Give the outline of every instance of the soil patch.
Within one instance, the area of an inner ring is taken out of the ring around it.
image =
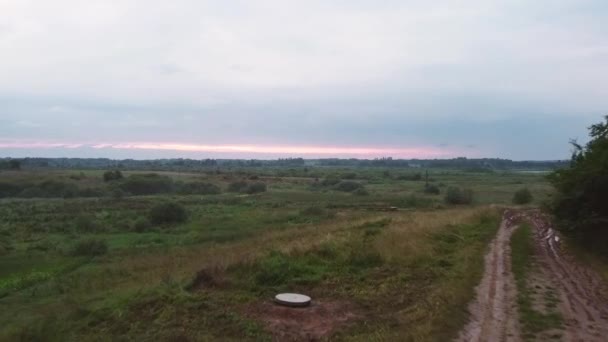
[[[270,300],[256,303],[247,308],[247,316],[252,319],[257,320],[262,322],[266,328],[272,335],[274,340],[281,341],[316,341],[330,336],[338,330],[343,328],[356,321],[361,317],[356,311],[354,305],[346,301],[318,300],[314,299],[310,306],[302,308],[292,308],[279,305]]]

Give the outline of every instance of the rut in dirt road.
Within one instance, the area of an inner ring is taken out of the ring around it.
[[[476,298],[468,308],[471,315],[471,320],[460,333],[456,341],[468,342],[485,341],[520,341],[516,300],[516,291],[515,282],[511,271],[510,248],[509,242],[513,230],[505,213],[497,234],[490,244],[490,249],[485,257],[484,274],[481,282],[476,289]]]
[[[542,266],[542,273],[552,284],[557,289],[560,299],[559,310],[563,318],[564,341],[608,341],[608,301],[606,297],[606,285],[598,274],[588,267],[579,263],[571,256],[564,252],[560,245],[560,238],[552,227],[550,219],[545,215],[536,210],[527,212],[523,216],[535,227],[535,241],[537,258]]]
[[[527,221],[532,225],[535,248],[535,262],[540,266],[538,271],[534,273],[534,281],[547,284],[556,291],[559,302],[556,307],[563,320],[563,325],[557,334],[552,335],[552,340],[575,341],[608,341],[608,302],[606,298],[606,286],[600,276],[587,267],[578,263],[562,249],[559,237],[551,225],[549,218],[536,210],[522,211],[508,210],[504,213],[502,222],[497,235],[490,245],[490,249],[485,258],[485,271],[481,282],[476,289],[476,297],[469,307],[471,317],[470,321],[459,334],[457,341],[520,341],[522,333],[518,318],[517,297],[517,287],[511,270],[510,237],[520,222]],[[546,337],[541,334],[535,334],[526,339],[542,340]]]

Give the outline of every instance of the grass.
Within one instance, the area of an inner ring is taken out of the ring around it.
[[[0,340],[44,340],[54,335],[59,340],[157,340],[187,338],[193,340],[264,340],[270,338],[269,332],[245,313],[248,306],[281,290],[303,291],[317,298],[331,297],[352,302],[365,318],[355,326],[337,333],[335,340],[446,340],[452,337],[467,319],[466,306],[483,271],[483,257],[487,243],[496,232],[500,214],[483,203],[509,203],[515,190],[525,185],[540,199],[545,192],[544,180],[539,176],[522,174],[482,174],[435,170],[430,176],[443,192],[438,195],[424,194],[424,182],[384,175],[381,169],[356,170],[355,181],[363,183],[369,194],[362,196],[336,190],[331,186],[313,186],[314,177],[277,176],[273,170],[259,170],[259,179],[268,185],[267,192],[256,194],[224,193],[216,195],[178,195],[173,193],[145,196],[128,196],[118,200],[107,197],[59,199],[0,199],[0,287],[4,293],[0,301]],[[22,182],[58,179],[88,187],[103,187],[102,171],[86,171],[83,177],[70,177],[75,171],[54,171],[47,174],[24,172],[7,175]],[[189,217],[186,222],[155,224],[143,222],[151,207],[170,200],[184,207]],[[234,173],[210,174],[162,172],[167,176],[186,182],[202,180],[225,189],[229,183],[245,177]],[[443,194],[448,185],[474,189],[476,205],[452,207],[443,204]],[[73,257],[70,253],[76,242],[90,239],[108,244],[107,254],[90,257]],[[215,285],[209,289],[193,290],[197,274],[209,274]],[[349,169],[311,169],[310,174],[349,174]],[[399,211],[384,211],[391,206],[399,207]]]
[[[517,286],[518,292],[517,302],[520,316],[519,318],[523,328],[523,336],[527,339],[532,339],[538,334],[544,331],[552,329],[559,329],[562,325],[562,318],[560,314],[555,311],[558,300],[554,292],[550,289],[546,290],[543,295],[545,304],[548,312],[542,312],[535,308],[534,290],[529,282],[531,273],[534,272],[534,268],[539,266],[534,264],[534,246],[532,238],[532,230],[529,224],[522,224],[513,234],[511,240],[512,264],[512,268]]]

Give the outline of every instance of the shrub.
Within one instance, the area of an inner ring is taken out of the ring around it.
[[[29,187],[25,189],[18,194],[18,197],[25,198],[40,198],[47,197],[47,193],[43,190],[38,187],[33,186],[35,187]]]
[[[424,191],[425,193],[430,194],[436,195],[440,194],[440,188],[437,186],[433,184],[429,184],[425,186]]]
[[[150,222],[147,218],[141,217],[140,217],[133,222],[131,228],[134,231],[139,233],[144,232],[150,229],[152,226]]]
[[[341,178],[347,180],[352,180],[357,178],[357,174],[355,173],[344,173],[346,174],[342,174]]]
[[[368,196],[369,194],[369,192],[363,187],[362,187],[358,189],[354,191],[353,190],[353,194],[359,196]]]
[[[244,192],[244,190],[248,187],[248,183],[245,181],[237,181],[229,184],[227,190],[229,192]]]
[[[261,182],[257,182],[250,184],[246,189],[246,193],[251,194],[259,193],[268,191],[267,190],[267,187],[265,183]]]
[[[340,179],[336,177],[332,176],[326,178],[321,181],[321,185],[326,186],[332,186],[337,184],[340,183]]]
[[[528,188],[522,188],[515,192],[515,193],[513,197],[513,203],[516,204],[526,204],[531,202],[533,198],[532,194],[531,193]]]
[[[93,217],[89,215],[81,215],[77,216],[73,224],[76,231],[83,232],[96,232],[100,230],[100,228],[99,224],[95,221]]]
[[[108,248],[107,243],[103,240],[91,238],[89,239],[82,240],[76,243],[71,249],[70,254],[74,256],[95,256],[102,255],[108,252]]]
[[[103,180],[106,182],[122,179],[123,177],[122,173],[118,170],[113,170],[115,171],[108,171],[104,172],[103,176]]]
[[[473,201],[473,194],[472,190],[468,189],[463,189],[456,187],[448,187],[445,198],[445,202],[449,204],[471,204]]]
[[[166,193],[171,191],[173,187],[173,182],[169,177],[151,173],[153,174],[138,174],[132,175],[123,180],[119,187],[126,192],[135,195],[147,195],[161,193]]]
[[[422,180],[422,174],[418,173],[414,173],[416,174],[403,174],[398,176],[397,179],[398,180],[402,180],[417,181]]]
[[[181,183],[175,187],[177,187],[177,192],[181,194],[189,194],[210,195],[221,194],[221,189],[216,185],[210,183],[200,182],[191,182],[189,183]]]
[[[363,187],[363,185],[357,182],[353,181],[341,181],[336,185],[334,189],[340,191],[348,192],[352,192]]]
[[[149,221],[155,224],[160,224],[181,223],[187,221],[187,213],[185,208],[181,204],[173,202],[167,202],[165,203],[158,204],[151,208],[148,215]]]

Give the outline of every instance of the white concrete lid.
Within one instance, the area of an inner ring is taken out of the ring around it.
[[[292,293],[283,293],[275,296],[275,302],[282,305],[300,307],[309,305],[311,301],[310,297],[305,295]]]

